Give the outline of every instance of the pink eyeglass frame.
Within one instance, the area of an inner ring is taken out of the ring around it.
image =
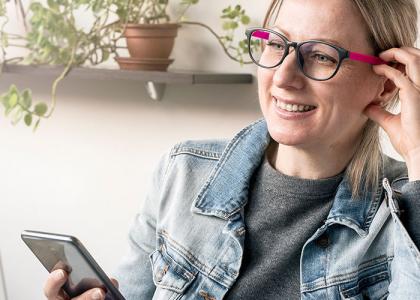
[[[344,58],[348,58],[351,60],[358,61],[366,63],[373,65],[387,64],[387,62],[378,57],[350,51],[332,44],[326,43],[322,41],[311,40],[307,42],[321,42],[327,44],[334,47],[334,48],[343,50],[347,52],[347,54]],[[254,36],[263,39],[268,40],[270,32],[260,30],[256,30],[252,32],[252,36]]]

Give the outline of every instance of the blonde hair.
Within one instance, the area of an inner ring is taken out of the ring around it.
[[[417,38],[417,10],[414,0],[348,0],[353,2],[355,6],[360,12],[367,26],[369,37],[369,41],[376,55],[385,50],[396,47],[409,46],[414,46]],[[353,198],[359,196],[361,192],[371,189],[376,190],[383,162],[383,158],[380,144],[379,131],[379,127],[376,123],[369,119],[366,124],[361,135],[360,143],[346,170],[346,175],[349,179]],[[263,26],[267,27],[270,22],[276,20],[281,6],[284,0],[273,0],[269,7],[264,20]],[[398,103],[398,98],[397,94],[386,104],[385,108],[389,110],[393,109]],[[362,174],[367,179],[361,182]]]

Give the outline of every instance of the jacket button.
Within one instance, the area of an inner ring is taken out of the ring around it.
[[[329,243],[329,239],[328,237],[325,233],[319,237],[316,241],[316,244],[322,248],[326,248],[328,247],[330,242]]]

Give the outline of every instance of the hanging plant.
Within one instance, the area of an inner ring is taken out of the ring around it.
[[[5,111],[5,115],[11,118],[13,124],[18,124],[22,119],[27,126],[32,126],[35,131],[42,120],[47,119],[53,114],[57,101],[56,92],[60,83],[74,67],[98,65],[108,60],[111,56],[118,57],[118,48],[125,48],[117,45],[129,23],[148,24],[164,24],[172,21],[167,12],[169,0],[59,0],[33,1],[30,5],[26,15],[21,0],[15,0],[17,10],[21,14],[26,33],[22,36],[6,32],[4,28],[8,20],[5,0],[0,0],[0,41],[1,59],[0,72],[5,64],[18,62],[31,65],[48,65],[64,67],[61,73],[53,82],[51,88],[51,99],[49,103],[33,100],[32,93],[29,89],[20,90],[16,85],[12,85],[0,98]],[[243,25],[247,25],[250,21],[243,8],[239,5],[223,9],[221,17],[223,34],[219,35],[210,27],[204,23],[186,20],[184,16],[190,7],[197,4],[200,0],[180,0],[180,14],[176,19],[175,23],[181,26],[188,25],[200,26],[207,29],[218,41],[229,58],[242,64],[251,63],[244,60],[248,48],[246,39],[234,42],[235,31]],[[7,47],[22,47],[27,49],[29,53],[26,57],[7,58]],[[81,12],[92,21],[87,27],[83,27],[78,24],[78,16]]]

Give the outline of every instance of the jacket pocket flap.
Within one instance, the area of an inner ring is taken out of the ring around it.
[[[192,282],[195,277],[195,275],[190,272],[183,267],[170,257],[167,253],[163,253],[159,250],[155,250],[151,255],[150,253],[150,259],[152,267],[153,276],[153,280],[156,286],[163,288],[182,294]]]

